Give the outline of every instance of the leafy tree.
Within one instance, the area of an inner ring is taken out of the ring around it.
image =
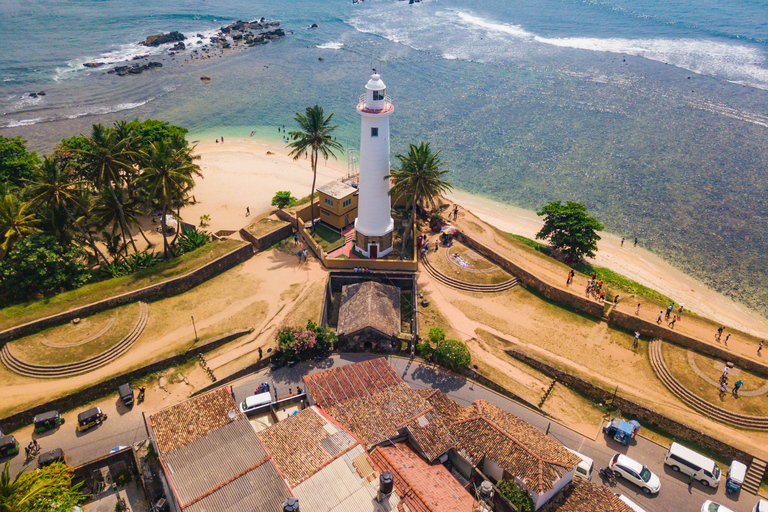
[[[39,232],[38,226],[39,220],[32,210],[30,203],[21,201],[15,196],[11,194],[6,194],[0,198],[0,236],[2,236],[2,250],[8,251],[15,241],[27,235]]]
[[[38,234],[29,236],[18,241],[0,264],[0,295],[13,302],[28,300],[38,294],[48,294],[78,288],[90,280],[91,275],[83,263],[84,251],[76,246],[64,247],[49,235]]]
[[[503,495],[517,508],[518,512],[534,512],[534,505],[531,496],[514,481],[504,479],[497,482],[497,487],[500,493]]]
[[[436,351],[436,358],[438,363],[453,368],[467,368],[471,362],[471,355],[466,345],[461,341],[449,339],[440,344]]]
[[[278,191],[272,199],[271,205],[276,207],[281,210],[286,207],[290,206],[298,200],[292,196],[290,191]]]
[[[296,113],[295,120],[299,126],[299,131],[293,131],[288,134],[292,140],[287,146],[292,149],[289,154],[294,160],[298,160],[301,156],[309,154],[313,173],[313,180],[310,198],[311,207],[312,231],[315,231],[314,197],[317,173],[318,153],[326,160],[330,157],[336,158],[334,151],[341,151],[343,146],[330,135],[338,126],[330,124],[333,115],[332,111],[326,118],[322,106],[316,105],[312,107],[307,107],[305,113]]]
[[[411,215],[403,239],[401,258],[405,257],[406,246],[413,228],[417,206],[426,204],[431,207],[435,207],[440,196],[452,190],[452,186],[442,177],[450,171],[440,169],[445,163],[439,159],[440,149],[435,154],[431,151],[429,143],[422,142],[417,146],[410,143],[408,153],[404,155],[397,153],[396,157],[400,162],[402,167],[398,170],[392,169],[391,173],[384,179],[391,179],[391,186],[389,194],[396,199],[405,198],[411,207]]]
[[[578,261],[584,256],[594,257],[597,249],[597,242],[602,238],[596,233],[605,227],[596,219],[588,215],[585,206],[580,203],[569,201],[564,205],[559,201],[551,201],[536,214],[545,217],[544,226],[536,235],[536,239],[548,239],[551,246],[556,249],[562,250],[568,253],[573,261]]]
[[[82,483],[72,486],[71,482],[73,475],[72,469],[62,463],[55,463],[35,471],[27,472],[23,469],[11,479],[10,472],[10,463],[6,461],[0,480],[0,512],[71,512],[76,504],[86,497],[79,490]]]
[[[186,141],[185,136],[189,131],[185,128],[173,125],[165,121],[147,119],[143,121],[139,121],[137,117],[132,121],[125,123],[127,128],[134,131],[136,136],[146,150],[150,144],[163,140],[167,142],[173,139],[179,139],[183,141],[186,147]]]
[[[5,182],[9,182],[17,187],[26,179],[30,178],[36,167],[39,165],[40,161],[35,152],[28,152],[26,148],[26,141],[19,137],[9,138],[0,135],[0,181]]]
[[[315,351],[320,354],[326,353],[333,349],[338,340],[336,333],[326,327],[322,327],[312,320],[308,320],[307,326],[307,330],[314,331],[316,339]]]
[[[445,340],[446,335],[444,330],[440,327],[435,326],[431,328],[428,334],[428,337],[431,343],[439,346],[439,344]]]
[[[124,192],[122,189],[116,191],[115,196],[117,200],[114,199],[108,188],[103,187],[97,200],[93,201],[89,213],[91,217],[91,224],[101,231],[110,227],[110,232],[102,231],[102,235],[109,234],[102,239],[107,245],[116,236],[122,238],[122,246],[123,250],[120,253],[127,251],[129,241],[125,234],[124,230],[120,229],[121,223],[121,214],[127,225],[139,225],[139,218],[142,214],[136,199],[131,199],[127,201],[123,202]],[[112,251],[108,251],[112,256]]]

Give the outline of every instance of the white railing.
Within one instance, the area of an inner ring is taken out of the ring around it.
[[[361,108],[365,109],[368,109],[366,99],[366,93],[362,93],[364,94],[360,95],[358,104],[364,106]],[[386,108],[386,104],[393,104],[392,98],[389,94],[385,94],[384,98],[385,106],[385,107],[376,110],[383,110]],[[370,109],[373,110],[375,109]]]

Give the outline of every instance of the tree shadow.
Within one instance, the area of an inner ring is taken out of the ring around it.
[[[416,367],[411,373],[412,379],[417,380],[425,384],[432,388],[438,389],[447,394],[451,392],[456,391],[462,388],[467,384],[468,380],[462,376],[449,374],[434,366],[429,366],[423,363],[417,363]]]

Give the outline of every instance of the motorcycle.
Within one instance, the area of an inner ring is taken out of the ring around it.
[[[616,485],[616,477],[614,472],[609,468],[600,468],[599,473],[601,477],[608,481],[611,486]]]
[[[137,399],[137,403],[139,403],[143,402],[145,393],[145,388],[146,387],[143,386],[139,387],[139,393]]]

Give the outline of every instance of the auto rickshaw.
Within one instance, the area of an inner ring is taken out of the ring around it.
[[[107,419],[107,415],[103,413],[99,407],[95,407],[84,412],[78,415],[78,420],[77,431],[84,431],[102,423],[103,421]]]
[[[19,453],[19,444],[15,437],[11,435],[7,436],[0,437],[0,457],[14,456]]]
[[[58,411],[51,411],[34,416],[33,420],[34,426],[34,432],[39,434],[58,427],[65,422],[65,419],[60,415]]]
[[[66,465],[66,457],[62,449],[58,448],[42,454],[38,458],[38,467],[41,468],[47,466],[56,462],[62,462]]]
[[[616,441],[624,445],[628,445],[629,441],[633,436],[635,429],[633,425],[619,418],[613,418],[607,426],[603,428],[603,432],[611,437]]]
[[[728,494],[732,493],[740,489],[746,476],[747,466],[739,461],[733,460],[727,473],[726,490]]]

